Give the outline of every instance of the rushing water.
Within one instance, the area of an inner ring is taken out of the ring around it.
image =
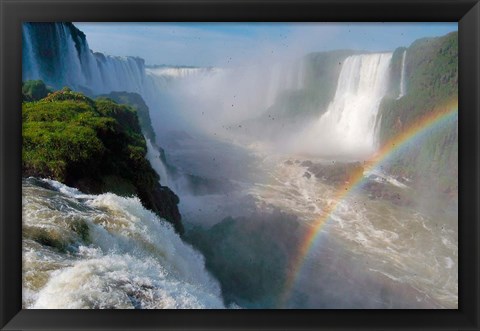
[[[333,100],[329,105],[326,112],[322,114],[316,123],[306,129],[304,133],[294,140],[295,145],[304,146],[304,152],[334,156],[348,155],[359,158],[372,154],[378,146],[376,130],[377,115],[381,100],[387,91],[389,76],[389,67],[392,53],[379,53],[375,54],[356,55],[346,58],[342,66]]]
[[[230,241],[217,248],[215,240],[208,243],[217,249],[208,272],[203,255],[181,239],[168,224],[143,207],[136,197],[120,197],[113,194],[87,195],[54,181],[30,178],[23,181],[23,304],[25,308],[223,308],[226,288],[230,298],[241,297],[241,292],[263,290],[267,284],[295,273],[294,282],[274,288],[265,301],[276,307],[301,308],[456,308],[458,304],[458,258],[457,217],[455,210],[396,204],[386,199],[378,199],[361,190],[343,199],[321,230],[313,247],[298,270],[278,269],[299,259],[297,249],[311,225],[328,211],[336,196],[336,187],[316,178],[302,163],[305,158],[277,154],[253,144],[248,147],[235,145],[235,136],[225,124],[238,123],[270,107],[287,91],[301,91],[305,83],[305,64],[298,60],[287,64],[265,63],[259,66],[224,69],[212,68],[146,67],[140,58],[107,56],[90,50],[86,41],[63,23],[23,25],[23,79],[44,79],[56,88],[64,84],[95,94],[124,90],[141,94],[149,107],[158,142],[147,141],[147,156],[164,184],[170,186],[180,197],[180,209],[190,242],[195,246],[198,228]],[[315,162],[330,162],[340,159],[364,159],[378,148],[378,107],[386,94],[390,75],[391,53],[353,55],[343,61],[334,96],[326,110],[301,132],[294,132],[291,150],[323,156]],[[381,178],[383,182],[421,200],[409,185],[378,171],[364,174],[374,180]],[[215,233],[215,225],[224,223],[230,218],[241,231],[252,232],[247,238],[225,237],[227,233]],[[259,249],[256,257],[263,265],[256,264],[255,258],[236,261],[231,258],[251,245]],[[212,266],[226,262],[241,271],[230,279]],[[171,177],[154,144],[161,144],[177,174]],[[405,93],[405,51],[402,57],[400,97]],[[250,307],[262,307],[248,298],[234,303]],[[295,231],[281,231],[279,222],[293,223]],[[252,277],[250,287],[243,287],[242,277]],[[270,278],[255,278],[261,268]],[[268,251],[269,247],[281,247],[283,252]]]
[[[406,55],[407,51],[405,50],[402,55],[401,70],[400,85],[399,92],[399,96],[396,98],[398,99],[402,98],[405,94],[406,93],[405,90],[406,89],[405,84],[405,65]]]
[[[219,287],[213,277],[205,270],[203,257],[190,246],[184,243],[169,224],[142,207],[138,198],[123,198],[110,193],[99,195],[87,195],[54,181],[31,179],[23,180],[23,299],[25,308],[222,308],[223,304]]]
[[[453,210],[439,208],[426,211],[418,205],[401,205],[392,200],[372,197],[368,191],[361,190],[346,197],[319,232],[317,240],[298,273],[296,281],[286,294],[282,307],[299,308],[456,308],[458,304],[458,241],[457,216]],[[299,157],[283,156],[230,146],[228,144],[183,137],[183,148],[177,148],[172,156],[172,162],[182,165],[186,171],[200,170],[204,177],[235,183],[232,191],[193,195],[181,190],[181,209],[187,229],[196,226],[211,227],[227,217],[260,217],[259,222],[264,225],[256,231],[267,231],[258,235],[267,247],[269,242],[301,243],[303,235],[292,233],[276,234],[277,222],[291,222],[274,216],[277,210],[294,216],[300,227],[299,233],[306,232],[317,219],[321,218],[335,200],[337,187],[326,183],[314,176],[302,162],[306,160]],[[408,185],[378,171],[363,174],[370,182],[379,181],[394,190],[401,190],[403,194],[417,196],[416,191]],[[298,257],[295,246],[291,246],[291,255],[287,257],[289,264]],[[231,245],[241,251],[245,243],[241,241]],[[254,219],[245,223],[245,228],[253,227]],[[277,270],[272,264],[271,269],[281,274],[288,270]],[[315,162],[328,162],[320,159]],[[248,270],[248,265],[242,267]]]
[[[300,293],[310,287],[309,282],[310,277],[318,277],[313,283],[320,284],[320,279],[339,272],[349,275],[349,283],[358,286],[350,290],[361,292],[360,287],[367,287],[362,307],[433,307],[456,308],[458,303],[458,248],[457,225],[455,216],[446,212],[421,212],[414,207],[399,206],[390,201],[382,199],[372,199],[367,192],[361,191],[350,196],[342,202],[322,229],[315,247],[307,258],[304,273],[297,285],[296,291]],[[267,185],[261,184],[255,185],[251,192],[258,200],[300,216],[307,226],[322,216],[335,195],[335,187],[324,184],[314,176],[304,176],[308,170],[298,162],[284,162],[270,157],[265,159],[266,164],[274,165],[271,174],[273,178]],[[332,241],[343,248],[330,254],[323,252]],[[346,291],[341,288],[342,281],[338,280],[327,284],[338,291],[339,296]],[[386,288],[394,291],[389,295],[383,292],[383,298],[377,294],[379,288]],[[330,268],[325,268],[326,257],[334,261]],[[323,275],[315,274],[315,266],[323,268]],[[401,190],[411,191],[411,187],[401,184]],[[339,258],[343,249],[347,253],[343,258]],[[368,280],[375,280],[375,285],[369,284]]]

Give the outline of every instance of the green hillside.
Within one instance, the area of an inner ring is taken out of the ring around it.
[[[146,158],[146,143],[142,133],[136,109],[132,107],[118,104],[110,99],[104,98],[93,100],[80,93],[65,88],[49,94],[39,101],[27,101],[22,104],[23,135],[23,176],[29,176],[50,178],[77,188],[86,193],[97,193],[111,192],[124,196],[137,195],[144,205],[162,217],[172,222],[178,231],[183,231],[177,206],[178,198],[169,188],[160,186],[159,178]]]

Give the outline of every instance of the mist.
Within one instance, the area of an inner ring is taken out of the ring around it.
[[[59,88],[65,84],[91,95],[120,91],[137,92],[147,105],[156,141],[151,136],[146,141],[146,157],[160,177],[160,184],[169,187],[178,197],[185,234],[175,238],[175,247],[182,247],[186,240],[185,261],[194,260],[197,269],[184,268],[181,276],[193,282],[199,269],[205,280],[197,294],[201,303],[212,277],[216,296],[204,305],[252,308],[458,308],[458,199],[456,182],[458,151],[455,121],[423,140],[416,140],[386,162],[367,169],[365,162],[381,150],[382,143],[408,129],[404,124],[417,112],[431,112],[435,105],[429,99],[437,90],[427,91],[428,97],[418,96],[424,90],[413,91],[415,68],[429,62],[403,47],[401,53],[379,36],[375,48],[365,40],[363,28],[353,25],[345,26],[300,24],[293,31],[273,25],[252,37],[251,31],[230,30],[226,36],[215,29],[208,34],[216,42],[198,37],[183,43],[191,28],[169,31],[169,41],[161,47],[182,51],[183,57],[170,56],[170,63],[197,56],[198,60],[180,65],[148,65],[140,58],[109,56],[91,52],[86,41],[75,45],[66,28],[59,23],[51,31],[61,31],[58,59],[45,63],[34,49],[40,45],[41,35],[32,25],[24,28],[24,79],[42,78]],[[131,209],[146,214],[140,204],[114,196],[120,203],[118,210]],[[128,41],[138,41],[138,52],[145,51],[145,45],[157,49],[150,38],[135,38],[128,34]],[[333,41],[355,27],[359,29],[350,36],[348,47],[341,47]],[[51,67],[76,68],[46,78],[42,76]],[[435,83],[459,76],[454,72],[435,77]],[[158,247],[169,243],[170,230],[165,230]],[[202,53],[201,43],[217,45]],[[175,265],[175,257],[165,263]],[[81,47],[80,58],[75,46]],[[58,42],[56,35],[50,42]]]

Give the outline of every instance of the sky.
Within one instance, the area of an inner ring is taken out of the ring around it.
[[[137,56],[145,59],[147,64],[189,65],[194,66],[225,66],[237,64],[259,55],[267,55],[273,58],[286,56],[299,57],[310,52],[340,49],[351,49],[371,51],[392,51],[399,46],[408,46],[418,38],[440,36],[458,29],[458,23],[452,23],[143,23],[110,23],[73,23],[86,34],[90,48],[94,51],[110,55],[127,56]]]

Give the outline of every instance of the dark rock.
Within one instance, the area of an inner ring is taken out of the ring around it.
[[[315,164],[310,161],[305,161],[301,164],[307,167],[310,172],[323,182],[330,185],[340,185],[345,183],[358,174],[363,172],[363,167],[360,162],[348,163],[339,163],[339,162],[332,164],[320,164],[322,163]]]
[[[368,195],[370,199],[380,199],[387,200],[391,202],[396,205],[407,206],[412,206],[414,202],[411,198],[406,190],[395,186],[391,184],[386,181],[379,182],[374,180],[369,180],[361,187]]]
[[[306,161],[304,161],[300,164],[305,167],[309,167],[313,165],[313,162],[308,160]]]
[[[178,207],[179,199],[177,195],[169,188],[165,186],[157,185],[154,190],[152,194],[153,198],[152,203],[153,204],[151,209],[153,210],[171,223],[179,234],[183,234],[185,230],[181,221],[181,216]]]
[[[22,133],[24,140],[23,152],[30,156],[23,160],[22,173],[24,177],[36,177],[51,178],[89,194],[99,194],[109,192],[122,196],[138,196],[144,207],[153,211],[160,217],[173,224],[176,231],[182,235],[183,228],[178,207],[179,199],[169,188],[160,185],[159,178],[146,157],[147,148],[140,124],[137,108],[118,104],[110,99],[102,98],[93,100],[80,93],[65,88],[59,91],[53,92],[38,102],[23,102],[22,113],[24,120],[24,129]],[[49,139],[51,122],[60,128],[53,139]],[[45,153],[51,149],[55,153]],[[80,136],[77,132],[84,133]],[[83,118],[89,118],[88,122]]]
[[[227,194],[239,188],[234,184],[226,178],[222,179],[208,178],[195,175],[191,174],[186,174],[185,177],[187,179],[187,183],[189,191],[194,195],[221,194]]]

